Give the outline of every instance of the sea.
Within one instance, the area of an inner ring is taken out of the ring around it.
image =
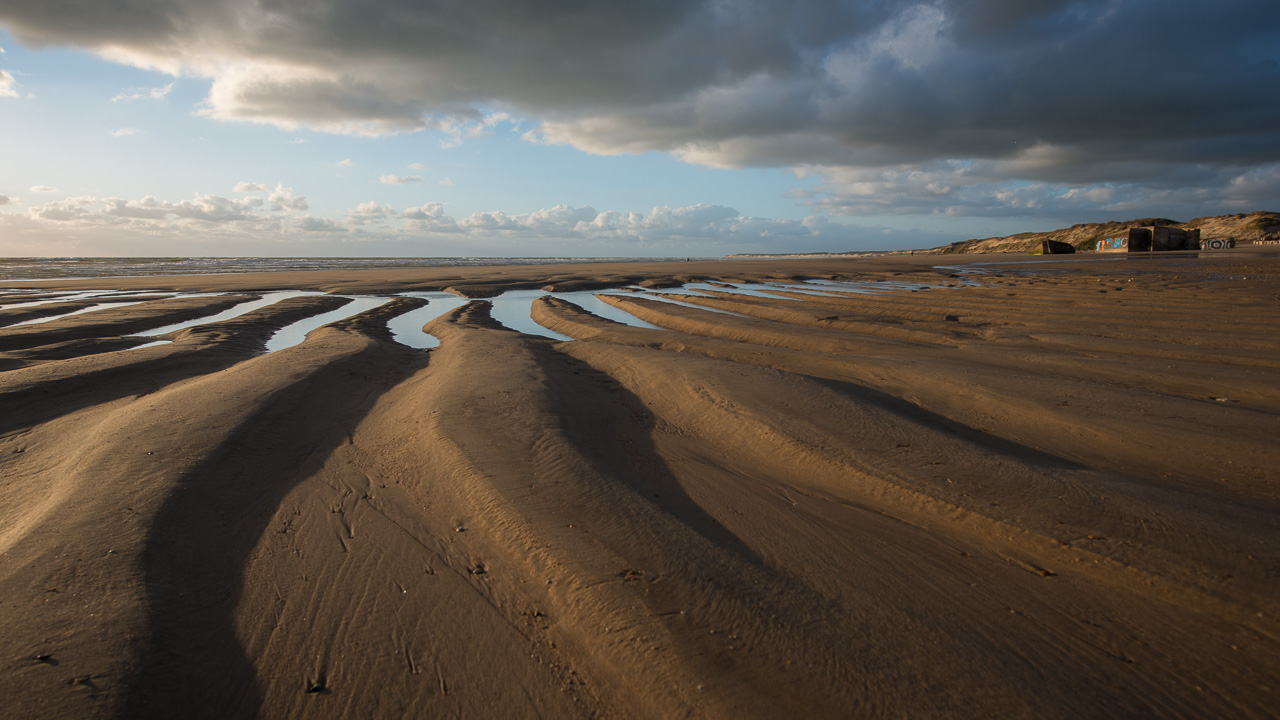
[[[338,257],[181,257],[55,257],[51,258],[0,258],[0,281],[59,279],[75,279],[291,271],[457,267],[581,263],[621,263],[684,260],[704,260],[713,258],[631,257],[405,257],[398,258]]]

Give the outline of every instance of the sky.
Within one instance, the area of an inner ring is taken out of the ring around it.
[[[1280,4],[1272,0],[774,0],[547,0],[0,0],[0,256],[714,256],[737,253],[841,252],[933,247],[958,240],[1140,217],[1190,218],[1280,208]]]

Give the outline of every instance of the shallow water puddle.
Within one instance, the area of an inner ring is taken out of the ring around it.
[[[374,309],[391,301],[390,297],[334,295],[334,297],[352,298],[352,302],[334,310],[298,321],[279,330],[266,342],[267,353],[275,352],[302,343],[310,332],[330,323],[336,322],[366,311]]]
[[[423,326],[440,316],[471,301],[472,300],[440,291],[402,292],[402,296],[426,298],[428,305],[403,314],[389,320],[387,326],[396,341],[406,346],[421,349],[428,349],[440,346],[439,339],[423,331]]]
[[[550,296],[565,299],[600,317],[636,327],[660,329],[598,299],[595,291],[582,291],[551,293],[539,290],[514,290],[486,300],[491,303],[491,317],[505,327],[515,331],[565,341],[574,339],[542,326],[531,318],[532,304],[538,297]],[[392,319],[388,323],[388,327],[397,341],[410,347],[428,349],[440,346],[439,340],[422,330],[423,325],[473,300],[446,293],[431,291],[402,293],[401,295],[428,299],[428,305]],[[600,294],[631,295],[622,291],[605,292]]]
[[[877,294],[939,288],[944,286],[936,286],[896,281],[843,281],[816,278],[805,280],[803,285],[792,286],[798,289],[807,286],[817,286],[807,288],[830,295],[842,293],[865,294]]]
[[[771,284],[753,283],[728,283],[722,284],[700,283],[690,283],[683,286],[680,290],[689,290],[697,294],[714,293],[721,293],[765,298],[775,300],[793,300],[790,298],[782,298],[767,291],[777,291],[779,287]],[[668,289],[662,292],[670,292]]]
[[[686,295],[696,297],[711,297],[710,293],[736,294],[746,296],[788,301],[799,301],[799,299],[776,294],[780,292],[793,292],[818,296],[835,297],[848,293],[865,294],[878,294],[892,292],[917,292],[922,290],[943,289],[947,287],[895,281],[876,281],[872,282],[842,281],[814,278],[800,282],[788,283],[689,283],[677,288],[655,289],[651,291],[674,295]],[[640,296],[709,311],[742,317],[749,316],[668,298],[658,297],[646,292]],[[630,286],[642,290],[651,290],[640,286]]]
[[[898,289],[894,287],[885,287],[878,283],[821,279],[810,279],[799,282],[780,285],[780,289],[788,291],[819,295],[831,297],[849,293],[860,294],[877,294]]]
[[[642,320],[622,309],[609,304],[601,299],[596,295],[633,296],[634,293],[622,291],[577,291],[579,292],[552,293],[553,296],[564,299],[578,305],[588,312],[600,317],[633,327],[649,329],[665,329]]]
[[[561,341],[572,341],[572,337],[551,330],[534,321],[531,315],[533,301],[544,295],[564,299],[599,317],[634,327],[649,329],[662,329],[600,299],[599,295],[648,298],[657,301],[742,318],[751,316],[661,296],[657,294],[709,297],[715,292],[781,300],[797,300],[774,294],[780,291],[819,295],[925,290],[941,287],[891,281],[861,282],[815,278],[789,283],[690,283],[678,288],[652,289],[631,285],[636,292],[620,289],[598,291],[548,292],[540,290],[510,290],[488,300],[493,319],[508,329]],[[409,347],[427,349],[440,346],[438,339],[422,330],[427,323],[473,300],[438,291],[399,292],[399,296],[426,298],[430,304],[388,320],[387,326],[396,341]],[[301,343],[312,330],[380,306],[390,301],[390,297],[364,296],[335,296],[351,298],[353,302],[341,308],[296,322],[277,331],[267,343],[267,352],[274,352]],[[291,290],[268,293],[215,314],[135,333],[134,337],[154,337],[197,326],[229,320],[292,297],[327,295],[318,291]],[[85,291],[6,307],[21,307],[126,294],[122,291]],[[119,307],[144,302],[140,301],[106,302],[65,314],[23,322],[18,325],[37,324],[110,307]],[[145,295],[190,297],[220,295],[226,293],[126,293],[134,297]],[[169,341],[157,341],[132,348],[152,347]]]
[[[491,316],[505,327],[522,333],[540,336],[562,341],[574,340],[573,338],[551,330],[535,322],[531,317],[532,303],[536,298],[553,294],[540,290],[511,290],[489,300],[492,304]]]
[[[2,305],[3,309],[14,309],[32,307],[58,303],[90,299],[103,299],[112,295],[122,295],[127,294],[134,297],[146,295],[173,295],[177,293],[127,293],[123,291],[108,291],[90,291],[62,294],[52,297],[48,297],[38,300],[15,303],[7,303]]]
[[[172,344],[172,341],[166,340],[158,340],[156,341],[150,342],[135,346],[131,348],[127,350],[136,350],[151,347]]]
[[[681,295],[693,297],[723,299],[716,296],[711,293],[734,294],[755,297],[762,297],[774,300],[792,300],[788,298],[783,298],[761,292],[761,288],[768,287],[761,284],[746,284],[727,286],[715,285],[704,283],[692,283],[676,288],[656,288],[652,289],[640,288],[648,291],[638,296],[739,317],[749,317],[738,313],[707,307],[694,303],[689,303],[666,297],[659,297],[653,293],[659,293],[667,295]]]
[[[837,296],[841,293],[874,294],[898,291],[910,291],[934,287],[911,283],[904,283],[893,281],[860,282],[856,281],[840,281],[821,279],[813,279],[791,283],[738,283],[729,288],[699,283],[684,286],[691,289],[715,291],[774,299],[798,301],[799,299],[776,294],[781,291],[822,296]]]
[[[322,295],[326,293],[315,291],[281,291],[264,294],[261,298],[241,303],[219,313],[187,321],[172,324],[133,334],[142,337],[153,337],[201,325],[228,320],[258,309],[271,305],[284,299],[293,297]],[[212,296],[220,293],[183,295],[183,297]]]
[[[18,327],[45,323],[73,316],[79,315],[110,308],[116,308],[139,304],[146,301],[137,301],[113,302],[98,303],[98,304],[63,314],[29,320],[17,323],[7,327]]]
[[[574,338],[549,329],[535,322],[531,315],[533,301],[539,297],[550,296],[567,300],[600,317],[631,326],[652,329],[661,329],[640,319],[621,309],[608,304],[596,297],[597,293],[630,296],[634,294],[621,291],[603,291],[546,292],[539,290],[507,291],[493,300],[492,316],[507,328],[528,334],[541,336],[563,341],[570,341]]]
[[[750,318],[750,316],[725,310],[705,306],[693,303],[678,300],[668,297],[664,297],[647,293],[637,295],[638,296],[661,302],[687,307],[695,309],[743,318]],[[695,292],[682,292],[678,289],[664,289],[659,292],[678,295],[685,295],[697,297],[709,297],[701,293]]]

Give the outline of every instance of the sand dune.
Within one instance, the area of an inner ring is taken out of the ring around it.
[[[1200,259],[936,268],[914,258],[369,271],[40,282],[38,288],[215,291],[233,295],[159,298],[25,326],[13,323],[88,307],[93,299],[0,310],[0,479],[0,698],[17,718],[200,717],[1028,717],[1273,717],[1280,661],[1280,257]],[[395,343],[386,321],[430,303],[408,296],[318,329],[293,348],[263,352],[273,332],[349,302],[341,297],[302,296],[155,338],[128,334],[218,312],[271,290],[295,288],[351,293],[445,290],[480,299],[508,289],[593,290],[639,283],[652,289],[598,297],[658,328],[615,323],[559,296],[533,301],[532,318],[572,342],[522,334],[499,325],[483,298],[450,310],[425,326],[441,345],[425,351]],[[896,290],[870,295],[830,285],[742,294],[722,285],[695,296],[664,291],[685,281],[791,281],[804,276],[894,282]]]

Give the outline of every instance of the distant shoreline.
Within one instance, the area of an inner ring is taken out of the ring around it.
[[[743,253],[726,255],[723,257],[732,259],[747,258],[851,258],[876,257],[905,254],[909,255],[918,251],[912,250],[894,250],[890,251],[861,251],[839,252],[814,252],[792,253]]]
[[[578,257],[564,256],[542,257],[300,257],[196,256],[192,257],[44,257],[0,258],[0,282],[11,281],[58,280],[230,274],[274,272],[410,269],[611,263],[671,262],[689,260],[707,261],[719,258],[611,257]]]

